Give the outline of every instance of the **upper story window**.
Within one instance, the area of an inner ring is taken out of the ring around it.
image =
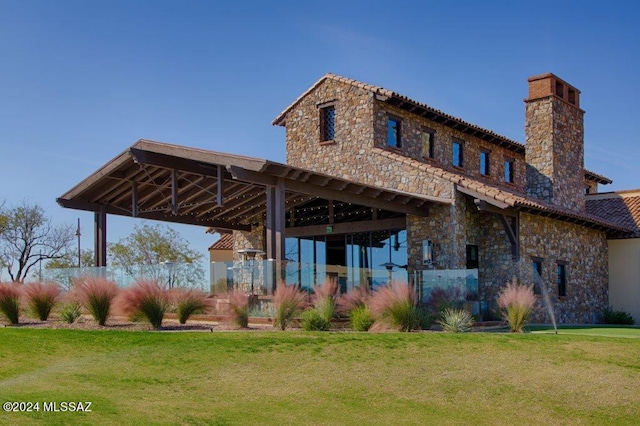
[[[480,157],[479,170],[480,174],[485,176],[489,176],[490,172],[490,153],[484,150],[480,152]]]
[[[324,107],[320,108],[320,141],[333,141],[335,138],[335,105],[329,105]]]
[[[557,276],[558,296],[562,297],[566,296],[567,274],[566,262],[561,261],[557,261]]]
[[[401,124],[399,119],[389,116],[387,122],[387,146],[397,148],[401,148]]]
[[[427,128],[423,128],[421,132],[422,148],[422,158],[434,158],[434,149],[435,131],[431,129]]]
[[[515,161],[512,159],[505,159],[504,168],[504,179],[506,183],[514,183],[515,175]]]
[[[463,167],[463,143],[460,141],[455,141],[454,139],[452,146],[452,162],[453,166],[458,167]]]

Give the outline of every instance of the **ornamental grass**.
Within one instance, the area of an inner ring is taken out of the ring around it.
[[[508,282],[506,287],[502,289],[498,296],[497,303],[501,310],[503,317],[509,325],[512,332],[523,332],[523,328],[527,324],[536,302],[536,297],[533,290],[533,286],[521,285],[515,279],[511,282]]]
[[[286,329],[296,315],[303,311],[307,304],[307,295],[300,290],[297,286],[293,285],[288,286],[283,282],[279,282],[276,288],[273,301],[275,309],[274,326],[282,330]]]
[[[27,284],[23,288],[23,292],[27,300],[27,305],[31,313],[41,321],[45,321],[47,320],[61,293],[61,288],[55,283],[46,283],[36,282]]]
[[[447,308],[442,312],[441,317],[437,322],[442,327],[444,332],[453,332],[455,333],[471,331],[474,323],[474,320],[472,316],[468,311],[461,309],[451,309]]]
[[[405,283],[394,282],[389,285],[376,289],[372,295],[369,304],[369,308],[376,318],[392,328],[406,332],[420,328],[420,312],[416,305],[417,297],[414,291]]]
[[[185,324],[192,315],[203,313],[210,308],[209,300],[207,294],[198,290],[187,288],[176,288],[171,291],[172,304],[176,307],[176,314],[180,324]]]
[[[17,325],[19,322],[20,307],[21,291],[20,284],[14,283],[0,283],[0,312],[4,315],[11,325]]]
[[[73,280],[73,292],[81,305],[85,309],[92,315],[99,325],[104,326],[111,313],[112,304],[114,299],[118,293],[118,288],[115,282],[104,278],[88,277],[81,277]]]
[[[161,329],[165,314],[169,307],[169,296],[165,287],[156,281],[137,281],[133,286],[126,289],[121,292],[118,299],[118,305],[121,311],[130,317],[137,318],[142,318],[148,321],[154,329]]]
[[[224,313],[227,317],[229,322],[234,325],[241,328],[247,328],[248,324],[250,304],[249,301],[249,295],[239,290],[234,290],[227,293],[226,299],[228,299],[228,305]]]

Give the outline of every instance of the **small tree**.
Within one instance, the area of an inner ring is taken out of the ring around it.
[[[16,207],[0,211],[0,216],[4,217],[4,227],[0,235],[0,262],[6,269],[13,282],[23,282],[33,267],[43,260],[58,259],[64,256],[74,238],[74,233],[71,226],[54,226],[40,206],[24,203]]]
[[[200,284],[204,277],[204,272],[198,261],[204,256],[196,251],[190,248],[188,242],[181,237],[175,230],[166,226],[144,224],[142,227],[135,226],[131,234],[117,243],[109,245],[109,254],[112,266],[121,267],[129,275],[134,278],[140,275],[139,267],[144,266],[144,278],[165,282],[169,288],[182,287],[192,287]],[[184,267],[188,263],[190,267]]]

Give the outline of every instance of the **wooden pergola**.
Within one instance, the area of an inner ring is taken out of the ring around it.
[[[338,233],[343,228],[352,232],[404,226],[405,214],[426,216],[431,203],[451,204],[451,200],[410,193],[363,184],[267,160],[186,147],[146,140],[140,140],[56,200],[63,207],[94,212],[96,266],[106,266],[107,214],[202,226],[209,228],[250,231],[253,224],[264,220],[266,231],[266,257],[280,262],[284,257],[284,235],[295,236],[308,235],[321,231],[319,223],[334,224],[336,215],[343,217],[335,226]],[[319,222],[301,211],[321,211],[326,219]]]

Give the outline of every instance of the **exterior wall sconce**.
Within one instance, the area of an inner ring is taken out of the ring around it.
[[[427,239],[422,241],[422,254],[423,264],[428,267],[432,267],[434,262],[434,250],[433,252],[434,245],[432,241]]]

